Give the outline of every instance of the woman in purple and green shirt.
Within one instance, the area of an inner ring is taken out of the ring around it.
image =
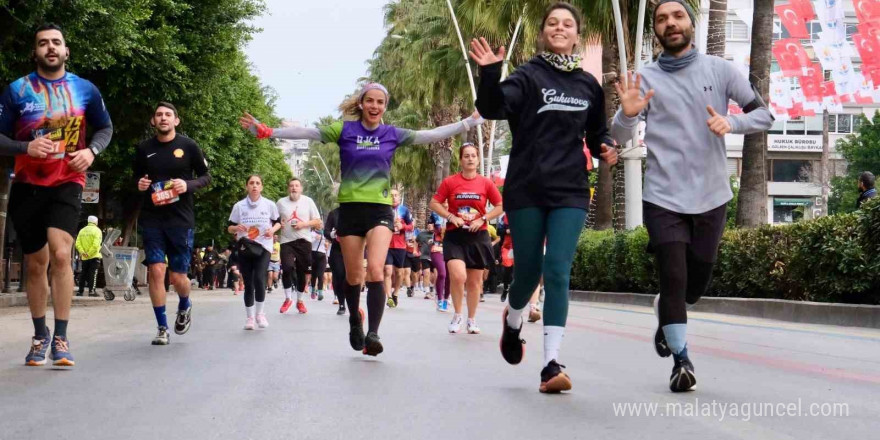
[[[339,122],[316,128],[296,127],[273,129],[262,124],[248,113],[240,119],[241,126],[260,138],[306,139],[339,145],[341,176],[338,198],[340,204],[337,231],[346,268],[345,299],[349,307],[350,343],[353,349],[375,356],[383,351],[378,332],[385,303],[384,266],[392,234],[394,219],[390,194],[390,171],[393,154],[398,147],[415,144],[428,144],[440,141],[467,131],[484,121],[476,113],[467,120],[425,131],[413,131],[381,123],[389,98],[387,90],[381,84],[371,83],[363,87],[356,100],[341,106],[345,116],[356,116],[358,120]],[[367,285],[368,333],[364,336],[361,312],[359,308],[360,289],[365,280]],[[365,248],[367,259],[367,268],[362,265]]]

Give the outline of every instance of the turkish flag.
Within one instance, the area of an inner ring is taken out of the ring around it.
[[[821,85],[821,81],[813,77],[806,76],[802,76],[798,78],[806,101],[815,102],[821,102],[822,94]]]
[[[866,23],[877,20],[880,20],[880,1],[876,0],[853,0],[853,6],[859,22],[862,23]]]
[[[800,15],[798,10],[791,4],[783,4],[774,7],[775,12],[779,16],[782,23],[788,31],[791,37],[795,38],[804,39],[810,38],[807,32],[804,18]]]
[[[808,0],[790,0],[790,4],[795,10],[802,19],[806,22],[814,19],[816,16],[812,3]]]
[[[785,76],[792,77],[802,75],[804,67],[813,65],[806,52],[798,39],[792,38],[787,39],[781,39],[773,42],[772,52]]]
[[[863,65],[876,65],[880,64],[880,41],[872,36],[859,33],[853,34],[853,41],[860,56]]]
[[[804,111],[803,104],[798,102],[796,102],[791,108],[787,110],[789,117],[794,118],[804,116]]]
[[[821,92],[821,97],[833,97],[837,95],[835,84],[833,81],[825,81],[820,84]]]

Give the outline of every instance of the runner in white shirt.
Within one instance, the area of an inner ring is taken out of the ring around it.
[[[293,289],[296,289],[297,309],[301,314],[308,313],[303,301],[306,284],[306,275],[310,268],[311,263],[312,239],[311,228],[321,228],[322,223],[320,214],[313,200],[309,197],[302,194],[303,188],[301,181],[297,178],[293,178],[288,182],[289,196],[278,200],[276,204],[281,218],[282,227],[280,236],[281,248],[282,283],[284,289],[285,299],[279,313],[286,313],[292,304]]]
[[[280,227],[278,211],[276,205],[261,196],[263,185],[261,175],[251,175],[247,182],[247,197],[235,204],[229,218],[228,232],[236,235],[236,248],[238,264],[245,285],[244,298],[247,314],[245,330],[254,330],[255,324],[262,328],[269,327],[264,311],[264,304],[266,292],[266,274],[273,247],[273,236]]]

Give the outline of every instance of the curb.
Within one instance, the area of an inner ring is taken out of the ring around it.
[[[0,308],[9,307],[27,306],[28,304],[26,293],[11,293],[9,294],[0,294]],[[103,297],[103,295],[96,297],[90,297],[86,296],[82,297],[73,296],[73,304],[89,304],[97,302],[106,302]],[[51,298],[49,302],[51,305]]]
[[[880,329],[880,305],[861,305],[784,300],[775,299],[717,297],[703,297],[692,310],[698,312],[715,313],[769,319],[792,322],[827,325],[873,328]],[[583,291],[571,291],[570,300],[601,303],[609,303],[653,307],[654,294],[619,293]]]

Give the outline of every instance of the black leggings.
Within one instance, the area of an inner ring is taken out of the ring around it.
[[[268,269],[269,260],[271,255],[267,250],[263,249],[263,251],[260,256],[253,258],[249,258],[239,255],[238,261],[239,267],[244,283],[244,300],[246,308],[254,305],[255,300],[258,302],[264,302],[266,293],[266,280]]]
[[[334,243],[333,248],[331,248],[329,259],[329,265],[332,275],[333,290],[341,305],[345,305],[345,296],[346,274],[343,256],[341,251],[341,247]]]
[[[503,267],[502,279],[503,287],[504,291],[508,291],[511,283],[513,279],[513,266],[508,267]]]
[[[323,277],[327,264],[327,257],[325,253],[314,251],[312,253],[311,278],[310,284],[313,291],[317,283],[318,290],[324,290],[324,281]]]
[[[714,263],[699,260],[686,243],[678,242],[670,242],[655,247],[656,260],[660,283],[659,314],[660,325],[687,323],[686,304],[695,304],[708,289],[711,282]]]

